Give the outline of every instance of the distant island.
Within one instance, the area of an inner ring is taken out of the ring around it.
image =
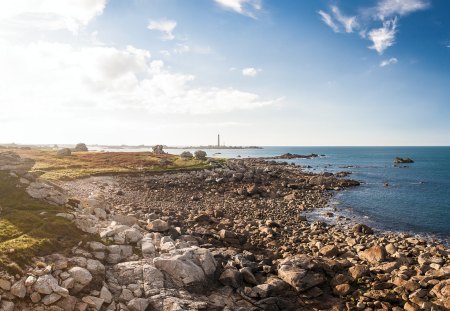
[[[165,146],[165,149],[263,149],[263,147],[255,146],[221,146],[213,145],[209,145],[207,146],[190,146],[180,147],[174,146]]]

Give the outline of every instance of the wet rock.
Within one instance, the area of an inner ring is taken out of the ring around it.
[[[353,232],[357,233],[358,234],[373,234],[373,230],[369,227],[367,225],[361,224],[355,224],[353,227]]]

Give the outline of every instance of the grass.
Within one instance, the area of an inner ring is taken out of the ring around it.
[[[36,256],[43,256],[55,252],[60,252],[73,246],[87,239],[91,240],[94,239],[76,228],[74,224],[63,218],[55,216],[57,213],[66,212],[65,208],[57,206],[51,205],[43,201],[31,198],[25,191],[25,187],[19,184],[17,178],[10,176],[6,171],[0,171],[0,205],[1,209],[0,216],[0,270],[4,269],[13,273],[17,273]]]
[[[0,272],[4,270],[14,273],[18,273],[37,256],[42,256],[56,252],[64,252],[82,241],[98,239],[96,237],[83,233],[71,222],[61,217],[57,217],[56,213],[65,212],[66,208],[52,205],[44,201],[31,198],[25,191],[25,187],[19,183],[18,178],[12,177],[8,172],[0,171]],[[159,155],[148,152],[78,152],[66,157],[59,157],[55,150],[45,149],[19,149],[8,148],[8,150],[16,152],[23,158],[29,158],[35,161],[30,171],[39,174],[42,178],[50,180],[59,180],[79,178],[95,175],[142,172],[159,172],[177,170],[201,169],[209,166],[208,162],[194,159],[184,160],[178,156],[165,154]]]
[[[33,149],[29,150],[17,149],[11,149],[22,157],[34,159],[35,163],[31,171],[39,174],[43,178],[50,180],[60,180],[118,173],[151,172],[155,172],[177,170],[184,170],[204,168],[209,164],[205,161],[193,159],[187,160],[183,160],[178,156],[166,154],[156,154],[149,152],[78,152],[66,157],[58,157],[56,151],[47,149]]]

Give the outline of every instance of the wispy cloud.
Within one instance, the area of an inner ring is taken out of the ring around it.
[[[391,16],[399,15],[403,16],[412,13],[416,11],[423,10],[429,7],[429,2],[425,0],[383,0],[378,3],[375,9],[379,18],[383,20],[384,19]]]
[[[330,14],[323,12],[325,11],[319,10],[318,13],[321,17],[323,22],[327,25],[335,32],[339,32],[339,28],[334,22]]]
[[[350,33],[354,31],[354,30],[358,25],[356,16],[346,16],[341,13],[340,9],[336,6],[331,6],[331,11],[332,15],[321,10],[318,11],[318,13],[321,17],[322,21],[331,28],[334,32],[339,33],[337,32],[345,31],[346,33]]]
[[[396,58],[389,58],[391,59],[387,59],[383,60],[380,64],[380,67],[384,67],[398,63],[398,59]]]
[[[256,13],[262,9],[262,1],[260,0],[214,0],[217,4],[223,8],[252,18],[256,18]]]
[[[387,21],[383,22],[383,27],[375,29],[373,29],[367,34],[369,39],[374,43],[368,48],[376,50],[380,55],[390,46],[394,45],[395,41],[395,37],[397,30],[397,18]]]
[[[349,33],[353,32],[354,29],[357,25],[357,20],[356,16],[347,16],[343,15],[337,6],[332,6],[331,8],[334,15],[338,22],[339,22],[344,26],[345,32]]]
[[[243,69],[242,70],[242,75],[245,76],[250,77],[254,77],[258,75],[262,70],[261,69],[257,69],[252,67],[248,67]]]
[[[172,34],[177,25],[177,21],[162,19],[164,20],[150,20],[148,25],[147,28],[151,30],[155,30],[159,31],[163,33],[163,35],[162,39],[165,40],[172,40],[176,37]]]
[[[360,8],[361,16],[347,16],[341,13],[340,9],[336,5],[331,6],[330,14],[321,10],[317,12],[321,17],[322,21],[330,27],[336,33],[342,32],[351,33],[356,30],[361,38],[371,40],[372,44],[369,48],[374,50],[381,54],[388,48],[394,45],[397,32],[398,21],[399,17],[404,16],[417,11],[427,9],[430,5],[430,0],[379,0],[375,6],[363,8]],[[374,26],[374,23],[381,23],[382,27]]]

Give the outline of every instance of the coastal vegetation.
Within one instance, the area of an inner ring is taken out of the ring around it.
[[[59,251],[69,248],[86,239],[87,235],[80,230],[72,223],[68,220],[61,217],[55,216],[59,213],[64,212],[66,208],[50,204],[44,201],[35,199],[29,196],[25,191],[26,185],[19,182],[19,178],[11,176],[8,172],[0,170],[0,270],[5,269],[9,271],[17,273],[36,256],[46,255],[52,252]]]
[[[31,168],[31,172],[35,173],[48,180],[56,180],[78,178],[105,174],[126,173],[149,172],[159,172],[163,171],[199,169],[204,168],[209,166],[209,162],[205,159],[185,159],[178,156],[163,153],[143,152],[73,152],[69,153],[65,156],[58,155],[57,151],[49,149],[32,149],[10,149],[24,158],[29,158],[35,161],[35,165]]]

